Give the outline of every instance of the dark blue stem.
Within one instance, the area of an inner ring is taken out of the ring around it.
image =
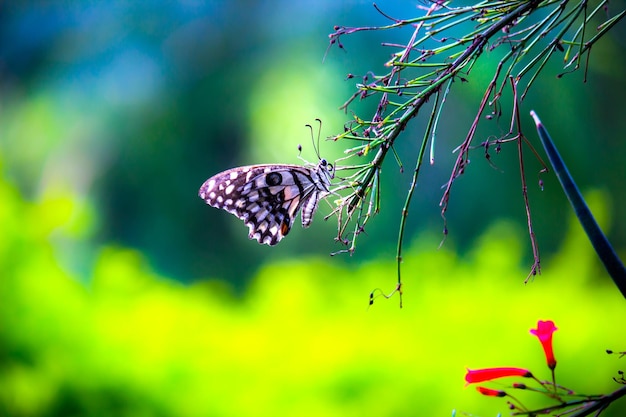
[[[554,144],[549,134],[534,111],[530,112],[535,121],[538,133],[549,159],[566,195],[574,209],[575,213],[599,257],[613,280],[624,297],[626,298],[626,269],[614,250],[612,246],[598,225]]]

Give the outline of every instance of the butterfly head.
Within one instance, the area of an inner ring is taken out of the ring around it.
[[[326,184],[330,185],[331,180],[335,177],[335,168],[333,164],[328,163],[326,159],[320,159],[319,164],[318,162],[317,169],[318,175],[322,178]]]

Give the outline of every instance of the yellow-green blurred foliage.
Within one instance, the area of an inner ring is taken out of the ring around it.
[[[59,265],[52,241],[79,235],[90,223],[89,209],[60,192],[35,203],[25,203],[13,187],[3,182],[0,186],[0,264],[0,416],[450,416],[454,409],[488,417],[506,411],[504,400],[481,397],[472,387],[464,387],[464,369],[497,366],[529,367],[539,378],[550,378],[539,343],[528,331],[540,319],[553,319],[559,328],[555,336],[557,382],[584,393],[604,393],[618,388],[612,379],[624,361],[605,354],[604,349],[624,349],[624,301],[598,264],[579,227],[574,225],[560,254],[544,263],[544,273],[526,286],[523,282],[527,268],[521,265],[524,231],[501,221],[477,239],[473,253],[463,260],[455,255],[450,242],[437,251],[439,236],[422,236],[407,248],[404,267],[405,290],[403,310],[396,301],[377,298],[372,308],[367,306],[369,292],[376,287],[393,288],[396,266],[386,258],[347,268],[340,258],[299,259],[264,266],[243,296],[237,297],[219,281],[186,286],[156,274],[140,253],[120,247],[102,248],[93,267],[90,282],[85,285]],[[618,403],[606,416],[622,415],[626,407]],[[602,211],[602,198],[591,197],[595,211]],[[516,395],[535,404],[532,395]]]

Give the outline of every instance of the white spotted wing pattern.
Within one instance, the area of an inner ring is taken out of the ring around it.
[[[256,239],[259,243],[274,246],[290,231],[298,212],[301,211],[302,226],[306,228],[310,225],[319,201],[330,193],[329,189],[334,173],[334,167],[323,159],[316,165],[309,164],[305,166],[273,164],[238,167],[220,173],[210,178],[200,187],[199,195],[207,204],[224,210],[243,220],[249,229],[249,239]]]

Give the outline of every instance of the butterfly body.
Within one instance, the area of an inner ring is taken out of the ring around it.
[[[241,219],[249,228],[249,237],[262,244],[275,245],[290,231],[298,212],[301,211],[302,227],[309,227],[320,200],[330,193],[331,180],[334,176],[334,168],[323,159],[317,165],[309,164],[304,166],[280,164],[254,165],[235,168],[220,173],[210,178],[200,187],[199,196],[208,204],[217,208],[223,209]]]

